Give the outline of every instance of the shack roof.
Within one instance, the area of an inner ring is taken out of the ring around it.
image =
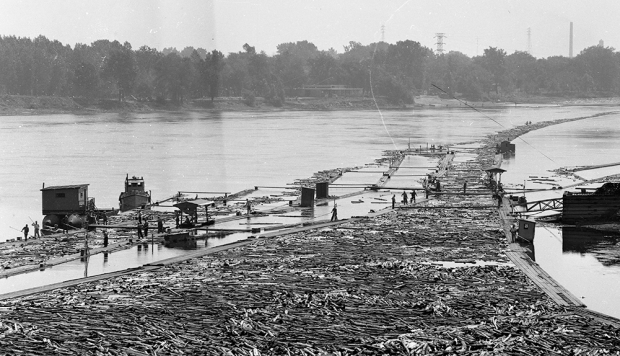
[[[51,186],[42,188],[41,191],[48,190],[55,190],[74,189],[84,188],[90,185],[88,184],[78,184],[76,185],[71,185],[55,186]]]
[[[195,199],[197,200],[186,201],[175,204],[174,205],[174,206],[184,210],[190,208],[188,209],[193,209],[198,207],[215,205],[214,204],[214,202],[210,200],[202,199]]]
[[[485,170],[485,171],[493,173],[502,173],[507,171],[503,169],[498,167],[491,167]]]

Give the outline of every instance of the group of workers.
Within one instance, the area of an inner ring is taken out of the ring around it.
[[[410,202],[412,204],[416,203],[416,200],[417,194],[415,190],[412,190],[410,194],[410,199],[408,199],[408,195],[406,190],[403,190],[402,197],[402,204],[406,205]],[[396,200],[395,194],[393,194],[391,199],[392,205],[392,209],[394,209],[395,208]]]
[[[33,221],[31,225],[33,228],[33,235],[30,237],[34,239],[41,238],[41,227],[38,221]],[[63,227],[61,230],[58,225],[59,224],[55,224],[54,227],[47,226],[47,230],[56,233],[56,232],[69,233],[65,226],[66,220],[63,220]],[[24,240],[28,240],[30,229],[29,225],[25,223],[25,226],[19,231],[23,232]]]
[[[148,237],[149,224],[148,217],[142,217],[141,211],[139,211],[137,216],[138,222],[137,224],[138,238]],[[158,216],[157,221],[157,233],[164,233],[164,229],[163,222],[162,218]],[[144,222],[141,221],[144,220]]]
[[[34,229],[34,233],[33,237],[34,239],[42,237],[40,235],[40,226],[37,221],[33,221],[32,225]],[[24,240],[28,240],[28,235],[30,230],[28,224],[27,224],[20,230],[23,232],[24,236]]]

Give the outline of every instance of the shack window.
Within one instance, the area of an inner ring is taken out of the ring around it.
[[[65,198],[65,193],[56,193],[56,198]]]

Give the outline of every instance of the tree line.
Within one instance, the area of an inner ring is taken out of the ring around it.
[[[539,60],[526,52],[517,51],[511,54],[494,47],[487,48],[482,55],[471,58],[459,52],[439,54],[415,41],[407,40],[392,44],[381,42],[364,45],[355,41],[345,45],[341,54],[334,49],[320,50],[311,42],[302,41],[279,44],[275,55],[269,56],[246,43],[239,52],[225,55],[219,51],[188,47],[180,51],[170,47],[161,51],[144,45],[135,51],[129,42],[98,40],[89,45],[77,43],[74,47],[40,36],[34,39],[3,35],[0,39],[0,94],[125,99],[129,96],[142,100],[170,101],[180,103],[188,99],[227,96],[243,97],[250,106],[257,95],[276,106],[280,106],[293,89],[310,84],[318,85],[337,84],[363,89],[365,95],[383,96],[393,103],[412,103],[415,95],[426,93],[460,97],[470,100],[508,99],[524,95],[575,96],[607,96],[620,94],[620,54],[610,47],[594,46],[585,49],[573,58],[557,56]]]

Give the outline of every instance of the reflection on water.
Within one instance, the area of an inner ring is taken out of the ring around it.
[[[620,287],[620,249],[616,244],[620,239],[618,235],[590,230],[539,223],[536,228],[536,236],[534,243],[536,250],[536,262],[557,281],[592,309],[616,317],[620,317]]]
[[[523,242],[519,242],[519,243],[524,249],[526,254],[532,261],[536,261],[536,257],[535,246],[534,244],[529,242],[527,243]]]
[[[187,240],[185,241],[179,241],[169,242],[164,245],[168,248],[172,248],[184,250],[195,250],[198,248],[198,244],[197,240]]]
[[[64,281],[118,271],[141,266],[150,263],[187,254],[188,250],[196,250],[218,246],[246,238],[250,234],[244,233],[236,233],[231,235],[209,237],[205,240],[198,240],[188,244],[181,244],[177,247],[169,248],[157,243],[139,244],[125,250],[92,255],[88,257],[54,266],[49,267],[39,271],[8,277],[0,280],[0,294],[47,285]]]
[[[569,253],[576,252],[584,255],[590,253],[604,266],[613,266],[620,265],[620,247],[618,244],[620,241],[620,234],[618,233],[595,230],[575,227],[562,227],[563,247],[562,245],[563,252]]]

